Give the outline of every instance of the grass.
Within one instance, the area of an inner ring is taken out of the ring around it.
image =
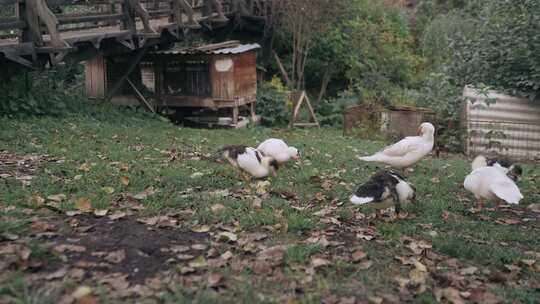
[[[358,162],[354,155],[374,152],[386,143],[343,137],[340,130],[331,128],[287,130],[275,130],[261,127],[239,130],[213,130],[182,128],[146,114],[126,110],[108,109],[58,118],[47,117],[22,120],[0,120],[0,149],[19,155],[46,154],[65,160],[61,163],[41,163],[30,186],[25,186],[13,179],[0,179],[0,205],[14,206],[14,210],[0,212],[0,233],[23,233],[29,229],[28,214],[21,211],[30,208],[33,216],[40,217],[43,211],[28,201],[35,195],[43,197],[63,193],[69,198],[59,206],[63,210],[74,210],[77,198],[88,198],[95,209],[107,209],[127,194],[137,194],[151,186],[159,191],[144,201],[143,215],[162,215],[185,210],[194,210],[193,215],[184,217],[181,224],[186,227],[198,224],[237,226],[240,231],[269,233],[268,245],[288,244],[281,270],[282,279],[252,271],[238,271],[226,265],[224,270],[230,282],[222,295],[203,287],[190,291],[179,285],[178,289],[161,294],[161,299],[167,303],[178,303],[253,302],[275,303],[291,298],[307,303],[315,303],[331,295],[339,297],[353,296],[360,299],[397,293],[396,275],[407,276],[407,269],[393,258],[405,253],[400,241],[404,237],[411,237],[432,243],[434,251],[448,258],[456,258],[464,265],[500,269],[526,258],[525,251],[540,252],[540,240],[535,224],[501,225],[495,219],[510,217],[506,211],[482,212],[494,220],[483,220],[468,211],[474,202],[460,185],[469,169],[469,163],[462,157],[428,158],[422,161],[409,176],[418,190],[418,204],[404,208],[415,217],[396,222],[372,222],[381,242],[357,240],[346,225],[339,229],[314,214],[330,206],[338,207],[331,216],[344,223],[354,222],[358,212],[370,213],[349,205],[348,198],[355,185],[364,181],[376,170],[376,165]],[[252,193],[238,197],[218,195],[221,190],[243,189],[243,184],[228,166],[208,160],[219,147],[239,142],[253,146],[269,137],[279,137],[299,148],[303,157],[302,164],[289,164],[278,171],[278,177],[269,179],[270,183],[263,195]],[[44,290],[30,288],[20,279],[28,273],[10,277],[0,276],[0,296],[6,294],[19,299],[21,303],[34,303]],[[537,289],[516,283],[513,288],[495,282],[491,287],[508,302],[515,300],[527,303],[540,296]],[[532,165],[525,165],[525,177],[520,186],[525,196],[522,205],[538,202],[540,198],[536,179],[540,170]],[[311,259],[314,255],[322,255],[333,261],[318,271],[310,283],[300,287]],[[342,251],[357,247],[364,249],[374,264],[368,270],[342,257],[350,254]],[[346,243],[338,248],[304,243],[307,238],[322,231],[330,231],[328,238]],[[524,270],[523,275],[530,281],[528,286],[540,283],[538,273]],[[33,252],[45,260],[51,258],[40,244],[32,244]],[[435,301],[431,293],[427,292],[414,298],[417,303],[429,303]],[[277,195],[269,194],[270,190],[295,193],[297,200],[288,200]],[[331,183],[331,187],[323,187],[312,179],[313,175]],[[257,197],[263,200],[260,207],[253,206]],[[219,203],[225,207],[217,211],[211,209]],[[56,293],[50,293],[44,298],[47,302]],[[121,181],[125,176],[130,180],[127,186]],[[175,152],[176,160],[170,160]]]

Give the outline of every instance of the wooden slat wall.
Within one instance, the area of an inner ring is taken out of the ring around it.
[[[106,75],[106,62],[103,56],[97,56],[85,62],[86,67],[85,70],[85,81],[86,93],[88,97],[93,98],[105,98],[106,82],[107,82]]]
[[[234,55],[234,75],[235,91],[235,95],[253,100],[256,98],[257,90],[257,80],[256,57],[256,51],[250,51],[245,53]]]
[[[235,93],[235,83],[234,74],[235,68],[234,55],[223,55],[219,56],[215,55],[211,57],[211,71],[210,75],[212,86],[212,97],[218,99],[233,99],[237,96]],[[227,70],[218,70],[217,66],[222,63],[227,61],[231,61],[231,67]]]

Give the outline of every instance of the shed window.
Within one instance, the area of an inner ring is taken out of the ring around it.
[[[165,78],[165,90],[167,94],[175,95],[208,97],[211,96],[210,69],[209,63],[205,61],[171,61],[167,63]]]

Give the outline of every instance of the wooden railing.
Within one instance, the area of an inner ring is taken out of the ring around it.
[[[175,23],[181,26],[197,26],[201,18],[208,18],[212,16],[217,19],[225,20],[225,13],[253,14],[262,10],[265,0],[0,0],[0,39],[17,38],[20,43],[31,42],[38,46],[44,45],[43,33],[48,35],[52,46],[59,47],[67,45],[61,38],[60,32],[97,28],[105,26],[119,26],[123,29],[135,32],[137,21],[144,25],[144,32],[149,33],[155,32],[150,23],[151,19],[168,17],[171,23]]]

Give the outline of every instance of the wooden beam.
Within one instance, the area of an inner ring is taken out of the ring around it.
[[[82,23],[89,22],[111,21],[118,20],[123,20],[124,18],[124,14],[101,14],[97,15],[71,15],[58,16],[58,20],[60,24]]]
[[[18,20],[14,20],[11,18],[8,19],[4,19],[0,20],[0,30],[1,30],[22,29],[26,27],[26,23],[24,21]]]
[[[130,86],[133,90],[137,99],[138,99],[140,104],[144,106],[147,110],[153,113],[157,113],[156,112],[153,106],[148,102],[144,96],[137,88],[129,78],[128,76],[126,79],[126,81]]]
[[[109,102],[114,95],[122,85],[123,83],[135,69],[144,56],[147,51],[149,47],[145,44],[144,46],[140,48],[136,51],[134,56],[129,60],[127,64],[125,73],[121,76],[113,86],[107,93],[106,97],[104,98],[104,102]]]
[[[201,107],[217,109],[218,108],[233,108],[239,106],[247,105],[251,103],[255,102],[255,100],[242,99],[238,100],[233,100],[215,99],[207,97],[191,96],[183,96],[165,95],[161,95],[164,105],[170,106],[183,107]]]

